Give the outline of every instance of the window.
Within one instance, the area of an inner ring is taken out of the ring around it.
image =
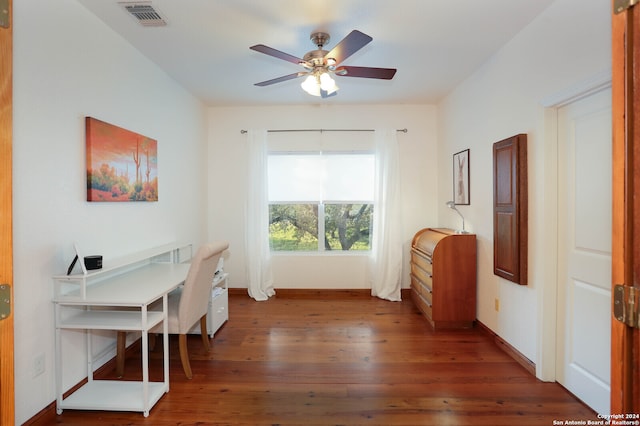
[[[268,156],[268,185],[270,218],[269,225],[270,242],[272,251],[290,251],[299,252],[322,251],[366,251],[371,249],[371,236],[374,184],[374,154],[359,152],[353,153],[316,153],[273,153]]]

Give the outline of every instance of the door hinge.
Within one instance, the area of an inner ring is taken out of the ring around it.
[[[640,0],[614,0],[613,5],[615,15],[621,13],[634,6]]]
[[[7,284],[0,284],[0,320],[8,318],[11,312],[11,305],[10,286]]]
[[[9,0],[0,0],[0,27],[3,28],[9,28],[10,26],[10,17],[9,4]]]
[[[614,316],[618,321],[622,322],[631,327],[636,328],[640,328],[640,289],[633,286],[615,285],[614,290],[614,302],[613,306]]]

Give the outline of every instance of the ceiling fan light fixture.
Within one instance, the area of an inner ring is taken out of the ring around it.
[[[338,90],[338,86],[336,84],[334,79],[330,76],[328,72],[323,72],[320,76],[319,81],[320,79],[320,88],[330,94],[337,91]]]
[[[338,91],[339,89],[339,87],[338,86],[334,84],[334,86],[328,90],[326,90],[327,94],[326,92],[327,95],[331,95]]]
[[[320,89],[320,84],[317,77],[313,74],[310,74],[301,84],[302,89],[309,94],[313,96],[321,96]]]
[[[322,49],[329,42],[329,34],[321,32],[311,33],[311,39],[318,49],[307,52],[302,59],[267,46],[259,44],[250,47],[251,50],[266,54],[295,64],[304,67],[305,71],[288,75],[254,84],[258,86],[265,86],[290,80],[298,77],[307,76],[301,86],[309,95],[325,98],[336,94],[339,89],[331,75],[332,74],[343,76],[347,75],[351,77],[390,80],[395,74],[397,69],[351,66],[345,67],[340,65],[343,61],[372,41],[371,37],[357,30],[353,30],[345,37],[330,51]]]

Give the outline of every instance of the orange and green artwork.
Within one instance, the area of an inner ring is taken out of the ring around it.
[[[86,117],[87,193],[87,201],[108,202],[147,201],[158,201],[157,146],[157,141],[150,138],[91,117]]]

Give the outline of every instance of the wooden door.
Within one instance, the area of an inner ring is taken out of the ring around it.
[[[613,151],[612,285],[612,299],[615,299],[615,284],[622,284],[628,289],[633,288],[640,292],[640,135],[640,113],[639,109],[640,89],[640,6],[624,6],[631,1],[612,0],[613,7],[612,22],[612,115]],[[610,413],[615,414],[640,414],[640,330],[617,320],[614,315],[612,319],[611,340],[611,402]]]
[[[5,299],[13,306],[12,203],[12,51],[12,0],[0,1],[0,49],[0,304],[5,304]],[[13,311],[11,305],[9,313],[0,306],[0,425],[13,425],[15,421],[14,386],[14,331]]]
[[[556,378],[558,382],[599,413],[609,414],[610,374],[610,351],[608,345],[594,345],[594,342],[610,342],[611,230],[611,89],[605,89],[558,108],[558,260],[557,275],[558,289]]]

